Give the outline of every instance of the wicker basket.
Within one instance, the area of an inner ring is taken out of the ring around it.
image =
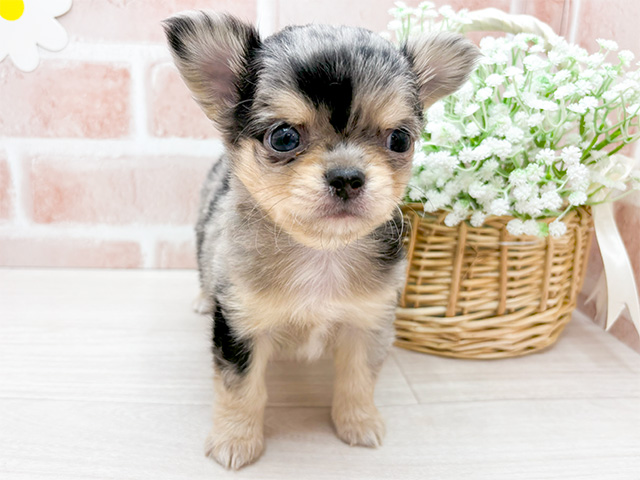
[[[438,215],[425,215],[421,204],[404,206],[405,217],[411,228],[407,230],[406,243],[409,259],[406,283],[396,315],[397,345],[409,349],[451,357],[485,359],[518,356],[538,351],[553,344],[569,321],[584,279],[593,226],[590,210],[582,208],[571,212],[562,219],[568,226],[566,235],[559,238],[513,237],[505,228],[511,217],[492,217],[483,226],[476,229],[463,222],[456,229],[444,225],[445,212]],[[550,26],[528,15],[512,15],[492,8],[469,12],[470,23],[464,26],[463,33],[478,31],[528,32],[541,35],[549,46],[557,36]]]
[[[492,217],[482,227],[474,228],[464,222],[455,228],[444,226],[445,213],[434,215],[422,213],[422,204],[404,206],[407,224],[406,245],[409,261],[406,283],[396,315],[397,345],[412,350],[452,357],[484,359],[518,356],[538,351],[554,343],[571,317],[585,274],[593,227],[590,211],[584,208],[572,211],[562,219],[568,225],[565,236],[542,238],[510,235],[505,226],[512,217]]]

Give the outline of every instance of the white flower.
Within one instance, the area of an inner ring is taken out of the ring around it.
[[[523,226],[524,234],[532,236],[535,236],[540,235],[540,226],[536,220],[525,220],[527,221],[523,222]]]
[[[464,113],[464,115],[465,117],[473,115],[476,112],[480,109],[480,106],[478,104],[472,103],[474,104],[470,104],[465,108]]]
[[[396,31],[401,29],[402,27],[402,23],[399,19],[395,19],[390,21],[387,25],[387,29],[391,31]],[[389,9],[389,13],[393,14],[394,9]]]
[[[604,60],[604,55],[600,53],[596,53],[591,55],[587,58],[587,64],[590,68],[594,68],[599,66]]]
[[[492,155],[492,152],[488,145],[486,145],[484,141],[482,144],[475,148],[474,147],[473,153],[474,157],[474,161],[478,161],[483,160]]]
[[[635,57],[635,56],[631,51],[627,50],[623,50],[618,53],[618,56],[621,61],[625,66],[629,66],[631,62]]]
[[[422,194],[421,190],[415,187],[410,185],[409,188],[408,194],[409,198],[413,201],[420,201],[422,198]]]
[[[465,131],[466,136],[470,138],[474,138],[480,134],[480,129],[478,126],[475,122],[471,122],[466,126]]]
[[[563,203],[562,198],[556,191],[549,191],[542,193],[541,197],[542,207],[545,209],[555,211],[561,208]]]
[[[525,169],[514,169],[509,175],[509,181],[512,185],[516,187],[525,185],[527,182],[527,175]]]
[[[569,180],[569,185],[575,190],[582,191],[586,191],[589,186],[590,182],[590,172],[587,166],[578,163],[576,164],[572,164],[567,167],[567,176]]]
[[[631,115],[638,115],[640,109],[640,105],[639,103],[635,103],[631,105],[630,105],[625,108],[626,112]]]
[[[571,73],[567,70],[561,70],[554,75],[552,81],[555,84],[560,84],[564,82],[570,78],[571,77]]]
[[[554,98],[558,100],[559,99],[563,99],[574,94],[576,90],[576,87],[572,84],[566,84],[568,85],[563,85],[557,88],[555,92],[554,93]]]
[[[50,51],[58,51],[63,49],[68,41],[67,33],[55,18],[64,14],[70,9],[72,0],[15,0],[0,2],[0,62],[8,55],[19,70],[27,72],[34,71],[40,61],[37,44]]]
[[[492,201],[489,208],[489,214],[497,216],[503,216],[509,214],[510,208],[510,204],[508,200],[504,198],[499,198]]]
[[[530,163],[525,169],[526,174],[527,176],[527,180],[530,182],[536,183],[542,180],[542,179],[545,174],[545,169],[542,165],[534,163]]]
[[[579,101],[578,104],[569,105],[567,108],[571,111],[580,114],[584,114],[588,111],[598,106],[598,101],[596,97],[590,96],[586,96]]]
[[[451,227],[457,226],[459,224],[464,220],[463,216],[455,212],[450,212],[445,218],[444,222],[446,226]]]
[[[512,195],[516,200],[520,201],[524,201],[530,198],[534,193],[534,186],[528,183],[523,183],[516,186],[512,191]]]
[[[580,162],[582,154],[582,150],[574,145],[563,148],[561,153],[561,157],[566,167],[571,166],[569,165],[574,165]]]
[[[495,87],[503,84],[506,78],[501,75],[495,73],[488,76],[485,81],[485,84],[490,87]]]
[[[491,159],[484,162],[478,173],[481,179],[488,181],[495,177],[496,171],[499,167],[498,161],[494,159]]]
[[[567,230],[566,224],[564,222],[557,220],[555,220],[549,224],[549,234],[554,237],[559,237],[565,234]]]
[[[585,80],[579,80],[575,82],[576,89],[576,93],[580,94],[581,95],[586,95],[592,92],[592,84],[589,82]]]
[[[528,55],[523,61],[523,65],[526,66],[529,71],[537,71],[542,70],[548,67],[549,62],[544,60],[540,57],[536,55]]]
[[[481,200],[485,198],[489,192],[489,186],[480,182],[476,181],[471,184],[468,189],[470,195],[477,200]]]
[[[537,153],[535,159],[536,161],[541,162],[547,165],[552,165],[556,159],[554,151],[548,148],[545,148]]]
[[[438,101],[432,105],[427,111],[427,122],[439,122],[444,120],[445,112],[445,103],[442,101]]]
[[[425,195],[424,212],[434,212],[443,208],[447,206],[451,201],[451,197],[444,192],[440,192],[434,189],[430,189],[432,190],[427,191]]]
[[[543,114],[539,113],[534,113],[527,118],[527,124],[528,126],[533,128],[540,127],[542,124],[545,118]]]
[[[492,96],[493,92],[493,88],[487,87],[486,87],[479,89],[476,93],[476,100],[481,102],[485,101]]]
[[[513,148],[512,144],[506,140],[501,140],[494,137],[489,137],[484,140],[481,144],[489,148],[490,152],[502,159],[504,159],[511,155]]]
[[[519,219],[511,219],[507,224],[507,228],[508,232],[512,235],[517,236],[523,235],[525,231],[525,227],[523,222]]]
[[[524,73],[522,69],[517,67],[511,66],[506,68],[504,72],[504,76],[509,77],[518,76],[516,75],[521,75]]]
[[[577,206],[585,204],[587,200],[587,196],[585,192],[574,192],[569,195],[568,200],[569,198],[569,203],[574,206]]]
[[[484,212],[480,211],[475,211],[472,215],[470,221],[471,225],[474,227],[480,227],[483,225],[486,218],[486,214]]]
[[[458,159],[454,156],[453,156],[448,152],[444,151],[440,151],[427,154],[425,160],[425,166],[430,167],[439,167],[445,170],[452,172],[458,163]]]
[[[524,138],[524,131],[517,127],[512,127],[507,130],[507,131],[505,136],[507,141],[511,142],[512,143],[517,143],[521,142]]]
[[[606,50],[613,51],[617,51],[619,47],[617,43],[615,41],[611,40],[601,39],[597,39],[596,41],[600,47],[601,47]]]

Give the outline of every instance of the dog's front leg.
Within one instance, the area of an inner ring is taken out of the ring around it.
[[[267,397],[265,378],[265,370],[271,352],[270,343],[267,338],[256,338],[244,345],[246,358],[244,363],[239,364],[236,359],[224,358],[230,356],[231,348],[216,348],[215,332],[214,328],[215,374],[214,378],[215,396],[213,414],[213,429],[206,442],[206,454],[227,468],[237,469],[256,460],[264,450],[264,437],[263,433],[264,413]]]
[[[381,445],[385,432],[384,422],[373,400],[375,384],[381,366],[388,353],[393,337],[392,331],[384,330],[364,330],[354,327],[342,326],[337,334],[335,348],[335,363],[336,373],[332,409],[332,417],[338,436],[347,444],[374,447]]]

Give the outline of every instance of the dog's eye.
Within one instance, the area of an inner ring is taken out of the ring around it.
[[[287,124],[282,124],[273,130],[269,136],[268,141],[271,148],[278,152],[288,152],[297,148],[300,144],[300,134],[295,128]]]
[[[386,143],[387,148],[394,152],[401,153],[407,152],[411,147],[412,143],[410,134],[404,130],[396,129],[391,132],[388,137]]]

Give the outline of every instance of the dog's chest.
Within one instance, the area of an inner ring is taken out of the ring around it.
[[[294,255],[288,261],[283,274],[282,284],[296,296],[301,298],[323,300],[348,295],[358,284],[356,274],[360,269],[358,265],[346,255],[331,251],[320,251],[307,249]]]

